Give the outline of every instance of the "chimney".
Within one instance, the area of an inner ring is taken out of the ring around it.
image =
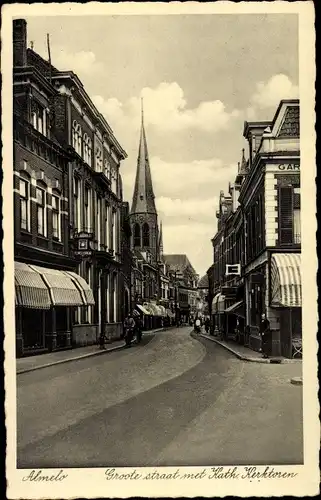
[[[27,22],[23,19],[18,19],[13,21],[13,65],[14,67],[18,66],[19,67],[27,65]]]

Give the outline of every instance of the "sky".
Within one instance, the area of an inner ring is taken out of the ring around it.
[[[120,165],[125,199],[131,203],[136,169],[140,122],[140,101],[144,97],[144,117],[157,210],[163,225],[164,253],[186,253],[198,273],[202,276],[213,262],[211,239],[217,231],[216,213],[220,190],[227,191],[229,182],[234,181],[243,146],[247,156],[247,147],[242,134],[245,120],[271,120],[281,99],[298,97],[298,20],[296,14],[207,14],[203,15],[145,15],[27,17],[28,42],[32,41],[35,51],[46,58],[46,33],[50,34],[51,57],[53,65],[59,69],[73,70],[81,80],[97,108],[105,117],[129,157]]]

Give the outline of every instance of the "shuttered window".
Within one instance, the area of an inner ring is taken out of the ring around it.
[[[281,186],[279,189],[279,239],[280,245],[287,245],[293,243],[293,211],[294,195],[292,186]]]

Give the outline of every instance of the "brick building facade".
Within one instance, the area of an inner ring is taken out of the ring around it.
[[[255,350],[261,350],[261,338],[259,327],[262,314],[266,315],[270,323],[272,334],[272,343],[270,347],[272,354],[290,357],[301,353],[301,285],[300,262],[301,235],[300,216],[300,150],[299,127],[299,100],[282,100],[272,121],[268,122],[245,122],[244,135],[249,145],[249,160],[245,162],[244,153],[234,185],[229,186],[229,196],[221,195],[218,216],[218,230],[212,241],[214,257],[214,264],[208,269],[209,287],[209,304],[213,320],[213,331],[221,331],[226,336],[233,336],[236,326],[242,330],[242,342]]]
[[[83,300],[69,304],[67,317],[64,322],[68,333],[64,343],[66,347],[70,345],[84,345],[96,343],[99,337],[117,338],[121,335],[126,284],[131,279],[122,270],[124,254],[121,240],[128,237],[122,226],[124,220],[120,163],[126,156],[108,124],[93,104],[77,76],[71,71],[60,71],[43,59],[31,49],[27,49],[27,34],[25,20],[16,20],[14,24],[14,77],[15,151],[16,189],[21,191],[16,194],[15,233],[17,259],[25,259],[25,254],[21,254],[22,243],[32,246],[34,252],[41,252],[42,260],[47,259],[46,266],[57,261],[56,254],[60,255],[60,261],[55,267],[73,271],[78,280],[86,290],[82,292]],[[27,212],[32,218],[21,227],[21,216]],[[38,216],[38,228],[33,220]],[[26,177],[30,178],[30,192]],[[43,227],[39,228],[41,218]]]

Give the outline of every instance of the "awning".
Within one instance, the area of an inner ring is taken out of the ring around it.
[[[82,298],[79,288],[78,289],[69,275],[62,271],[38,266],[29,265],[32,269],[39,273],[39,274],[47,286],[49,290],[52,306],[80,306],[87,305]]]
[[[234,314],[243,318],[245,317],[244,310],[244,305],[243,301],[240,301],[234,304],[225,309],[225,313],[227,313]]]
[[[143,306],[138,304],[137,303],[136,308],[139,310],[144,314],[146,315],[150,315],[150,312]]]
[[[224,312],[225,300],[225,296],[220,293],[217,293],[213,299],[212,304],[212,314],[222,313]]]
[[[51,301],[49,291],[45,283],[39,273],[38,273],[25,263],[15,262],[15,281],[16,301],[16,305],[23,307],[37,309],[49,309],[51,305]]]
[[[164,306],[160,305],[158,305],[158,307],[160,310],[162,316],[166,316],[166,310]]]
[[[279,253],[272,255],[271,264],[271,306],[282,307],[301,307],[302,303],[301,276],[301,254],[295,253]]]
[[[152,303],[147,303],[149,304],[144,305],[150,312],[153,316],[160,316],[162,315],[160,310],[158,306],[157,305]]]
[[[71,277],[72,280],[82,295],[83,302],[88,306],[95,305],[95,302],[94,298],[93,293],[89,285],[84,278],[73,272],[69,271],[63,271],[65,275],[66,274]]]

